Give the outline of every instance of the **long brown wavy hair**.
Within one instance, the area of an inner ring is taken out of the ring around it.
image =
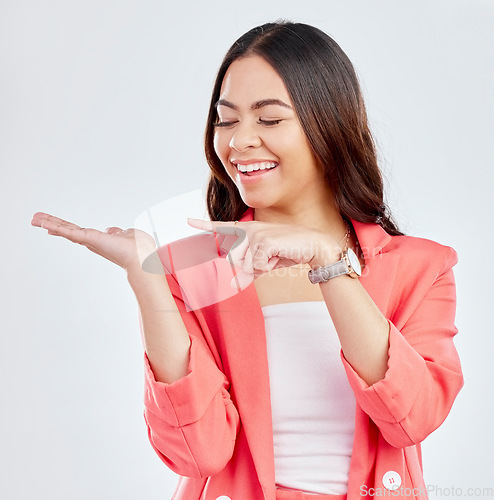
[[[369,129],[365,107],[358,80],[352,64],[344,52],[334,40],[322,31],[306,24],[278,21],[253,28],[238,39],[228,51],[219,69],[213,89],[205,134],[205,155],[211,170],[207,193],[207,206],[211,220],[230,221],[239,219],[248,207],[243,201],[235,185],[226,172],[214,149],[214,125],[218,119],[216,104],[220,97],[220,91],[224,76],[231,64],[239,58],[254,55],[263,57],[275,70],[284,82],[306,136],[318,163],[324,171],[325,178],[334,194],[337,206],[343,219],[370,223],[378,223],[391,235],[401,235],[384,201],[383,179],[378,165],[375,144]]]

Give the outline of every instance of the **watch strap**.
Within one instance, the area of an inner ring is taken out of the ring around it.
[[[309,271],[308,276],[311,283],[315,284],[328,281],[332,278],[342,275],[349,274],[351,271],[345,258],[344,258],[339,261],[330,265]]]

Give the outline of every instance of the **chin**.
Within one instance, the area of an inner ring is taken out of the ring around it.
[[[242,199],[245,204],[249,207],[253,209],[257,209],[268,208],[273,206],[273,203],[269,200],[263,197],[246,196],[242,196]]]
[[[277,202],[277,198],[274,194],[272,190],[266,189],[240,189],[239,192],[243,202],[248,206],[252,208],[266,208],[274,206]]]

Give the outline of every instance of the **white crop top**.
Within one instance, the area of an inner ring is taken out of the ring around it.
[[[301,490],[309,493],[330,494],[343,494],[347,492],[348,474],[353,442],[355,422],[355,398],[348,381],[340,356],[340,343],[324,301],[268,305],[262,308],[265,321],[270,383],[273,429],[276,485],[281,487]]]

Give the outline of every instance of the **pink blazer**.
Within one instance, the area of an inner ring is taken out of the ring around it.
[[[159,250],[161,261],[169,273],[168,281],[191,338],[189,375],[170,384],[157,382],[145,358],[145,417],[151,444],[164,463],[181,477],[173,498],[182,500],[214,500],[218,498],[275,500],[275,479],[268,367],[263,316],[254,285],[238,292],[231,289],[232,269],[222,250],[223,238],[214,240],[214,235],[202,234],[167,245]],[[386,378],[368,387],[342,355],[341,359],[357,401],[353,450],[349,473],[348,500],[388,495],[404,499],[427,498],[422,472],[420,442],[444,421],[463,382],[459,359],[453,343],[456,295],[452,268],[457,260],[454,250],[428,240],[405,236],[390,236],[378,225],[352,222],[365,257],[365,270],[361,282],[390,323],[389,359]],[[242,220],[252,220],[252,211],[248,210]]]

